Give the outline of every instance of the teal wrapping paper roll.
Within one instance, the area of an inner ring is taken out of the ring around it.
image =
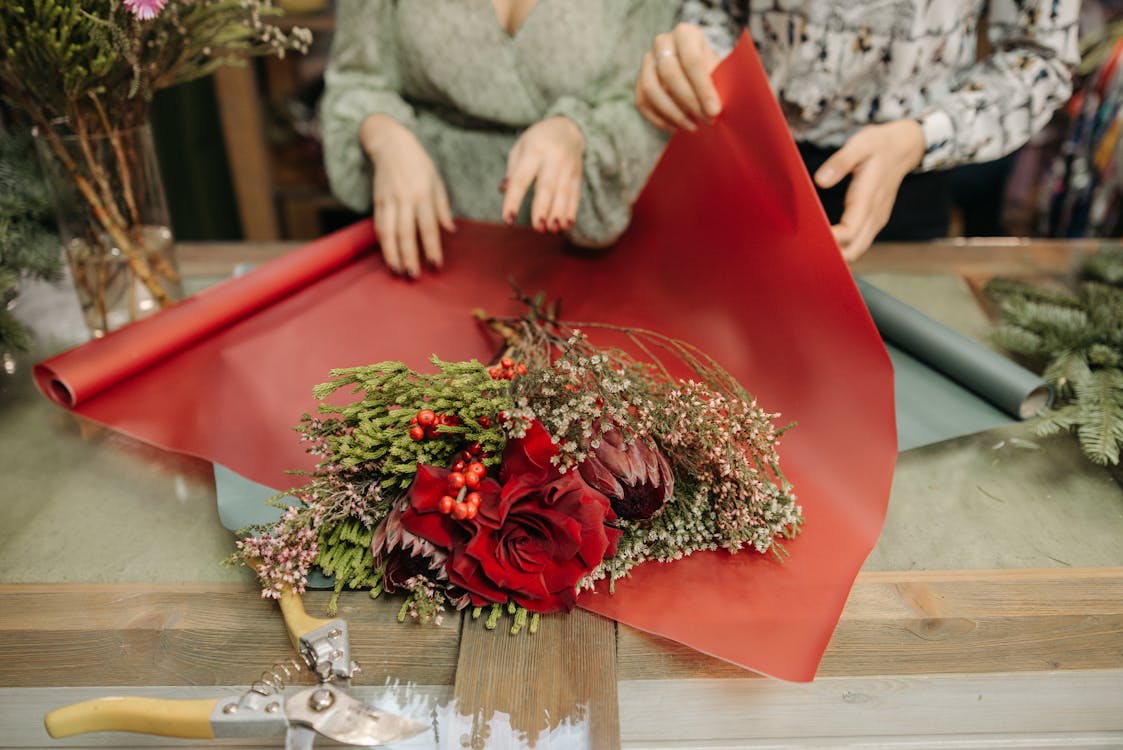
[[[975,393],[1002,411],[1018,419],[1024,419],[1034,416],[1050,406],[1053,398],[1053,391],[1041,377],[1000,354],[944,325],[862,279],[855,280],[875,324],[885,341]]]

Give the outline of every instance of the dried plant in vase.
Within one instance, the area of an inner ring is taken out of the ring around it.
[[[172,238],[147,121],[150,102],[155,91],[207,75],[222,65],[243,63],[248,56],[306,52],[312,36],[306,29],[283,30],[265,20],[281,13],[269,0],[6,0],[0,7],[0,90],[11,104],[25,113],[34,125],[45,172],[54,190],[68,262],[91,329],[98,335],[149,310],[168,305],[179,295],[179,281],[171,252]]]

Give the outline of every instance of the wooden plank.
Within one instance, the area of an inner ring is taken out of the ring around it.
[[[1073,269],[1080,258],[1095,251],[1103,242],[1099,240],[1037,240],[1018,238],[986,238],[975,240],[940,240],[923,243],[878,243],[850,267],[858,274],[879,271],[898,271],[983,276],[1005,275],[1023,277],[1067,274]]]
[[[214,85],[226,151],[237,201],[243,237],[252,241],[268,241],[279,239],[279,225],[272,190],[272,180],[267,150],[264,141],[264,123],[252,60],[242,67],[229,66],[220,68],[214,73]]]
[[[187,277],[229,277],[237,265],[244,263],[256,265],[269,261],[303,245],[305,243],[288,241],[244,243],[222,242],[194,243],[177,243],[176,250],[177,262],[183,275]]]
[[[819,669],[819,677],[912,674],[1024,672],[1123,669],[1123,568],[1021,570],[876,572],[859,575]],[[621,626],[618,641],[618,671],[620,680],[669,679],[743,679],[751,674],[739,667],[702,655],[682,645]]]
[[[206,685],[249,684],[263,671],[293,655],[279,611],[272,601],[262,599],[253,585],[195,584],[0,585],[0,685],[11,687],[42,687],[98,685]],[[455,620],[441,627],[398,623],[396,602],[372,599],[364,593],[354,592],[341,598],[339,613],[349,623],[353,658],[362,666],[361,685],[396,680],[451,686],[456,666],[458,636]],[[309,613],[323,614],[329,593],[320,591],[305,596]]]
[[[611,750],[619,747],[619,720],[615,671],[616,629],[614,622],[580,610],[566,616],[542,617],[537,634],[510,635],[502,621],[496,630],[486,630],[482,622],[465,617],[453,696],[459,713],[471,717],[464,747],[475,747],[489,735],[489,723],[497,720],[528,739],[532,747],[541,735],[563,734],[568,738],[579,737],[583,743],[563,746]]]
[[[852,265],[854,273],[897,272],[938,274],[954,274],[976,279],[998,275],[1041,279],[1062,277],[1072,272],[1081,258],[1095,251],[1102,244],[1097,241],[1056,241],[1019,240],[1012,243],[989,241],[974,243],[949,242],[880,244]],[[226,264],[235,261],[273,257],[301,244],[288,241],[239,243],[177,243],[177,259],[186,274],[198,264],[206,274],[216,264]]]
[[[1099,675],[1091,681],[1066,680],[1044,676],[1044,697],[1026,700],[1024,696],[1042,691],[1028,676],[1002,676],[982,681],[960,677],[902,679],[826,680],[813,686],[794,686],[773,681],[759,681],[731,696],[725,680],[683,696],[675,683],[624,683],[621,687],[623,746],[626,750],[843,750],[1056,750],[1060,749],[1115,750],[1123,746],[1123,730],[1080,730],[1080,723],[1107,723],[1094,707],[1114,709],[1109,691],[1119,684]],[[103,688],[0,689],[0,747],[68,748],[73,747],[280,747],[280,740],[229,740],[200,743],[123,733],[102,733],[53,741],[42,730],[42,716],[52,708],[107,695]],[[422,686],[358,687],[351,691],[358,699],[435,724],[436,741],[409,743],[408,747],[469,747],[457,732],[461,727],[449,710],[451,688]],[[1076,703],[1065,729],[1030,735],[1025,728],[1002,731],[977,731],[980,722],[989,721],[988,729],[1016,724],[1021,710],[1043,709],[1055,723]],[[153,698],[191,699],[237,694],[238,688],[153,687],[120,689],[114,693]],[[576,749],[581,745],[539,741],[534,747]],[[492,747],[528,747],[516,740],[508,744],[493,742]],[[711,701],[700,708],[686,700]],[[316,747],[336,745],[318,742]]]
[[[1064,747],[1064,738],[1081,733],[1098,742],[1097,747],[1123,747],[1123,669],[1085,673],[1073,672],[907,676],[847,678],[824,677],[806,685],[772,680],[673,680],[621,681],[620,688],[622,746],[653,749],[758,747],[757,743],[771,747],[870,748],[905,747],[915,750],[939,748]],[[1003,735],[1020,735],[1024,744],[1002,744]],[[1028,736],[1040,734],[1033,745]]]
[[[1069,732],[1032,735],[1016,732],[1012,733],[955,734],[932,736],[902,735],[894,737],[880,736],[858,736],[846,738],[739,738],[727,741],[701,740],[662,740],[625,743],[624,750],[1118,750],[1123,744],[1123,732]]]
[[[1123,668],[1123,568],[863,573],[859,577],[820,668],[820,676],[1101,669]],[[246,584],[178,584],[9,584],[0,586],[0,685],[38,687],[65,685],[159,685],[173,679],[184,684],[241,684],[290,653],[277,609]],[[544,618],[539,636],[511,638],[470,626],[460,664],[481,680],[486,670],[476,668],[495,659],[509,659],[513,665],[490,672],[505,681],[519,658],[563,663],[563,649],[602,655],[601,667],[616,648],[619,677],[626,680],[659,679],[744,678],[746,671],[666,640],[621,627],[618,643],[598,644],[613,625],[581,612],[569,618]],[[363,683],[395,678],[427,684],[451,684],[457,669],[457,635],[454,623],[436,627],[398,624],[396,604],[351,592],[341,599],[341,615],[351,623],[355,658],[365,668]],[[571,687],[591,690],[604,675],[593,671]],[[326,592],[309,593],[309,612],[323,611]],[[485,685],[471,689],[485,699],[501,686]],[[587,649],[573,647],[590,639]]]

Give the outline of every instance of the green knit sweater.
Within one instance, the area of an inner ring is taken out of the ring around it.
[[[499,222],[502,199],[499,186],[505,174],[507,155],[522,131],[536,122],[555,115],[565,115],[580,127],[586,140],[581,201],[572,235],[579,244],[606,245],[628,226],[630,208],[665,144],[665,136],[645,121],[634,106],[634,81],[643,55],[655,35],[672,27],[678,3],[671,0],[540,0],[513,37],[500,26],[491,0],[338,0],[336,27],[321,112],[326,167],[333,191],[348,206],[361,212],[371,209],[371,166],[357,139],[362,119],[374,113],[387,114],[412,130],[433,159],[445,183],[456,216]],[[527,223],[531,196],[527,197],[518,221]]]

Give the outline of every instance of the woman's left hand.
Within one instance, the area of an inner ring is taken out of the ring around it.
[[[563,116],[555,116],[539,122],[527,129],[517,141],[508,155],[506,176],[500,189],[505,192],[502,209],[504,221],[509,224],[514,221],[531,183],[536,187],[531,208],[531,225],[535,230],[555,232],[571,230],[575,220],[580,197],[585,140],[583,132],[573,121]]]
[[[887,224],[901,183],[906,175],[920,165],[926,144],[921,124],[911,119],[902,119],[883,124],[866,126],[858,131],[815,172],[814,180],[822,188],[831,188],[848,174],[853,176],[846,193],[843,213],[838,224],[832,226],[832,231],[845,259],[852,262],[865,253],[880,230]]]

